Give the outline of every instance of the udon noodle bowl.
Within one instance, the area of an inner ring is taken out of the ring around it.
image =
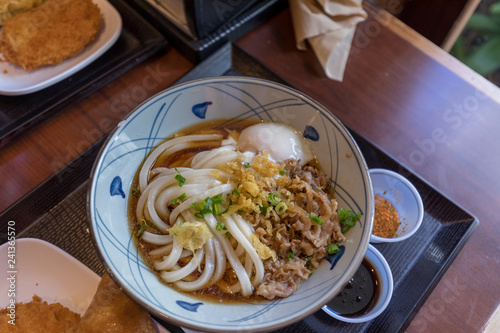
[[[201,295],[213,295],[217,298],[251,297],[270,299],[289,296],[307,279],[336,244],[345,240],[338,217],[337,203],[329,189],[327,179],[321,171],[307,142],[299,132],[284,125],[273,123],[241,123],[231,126],[211,126],[178,135],[163,142],[148,155],[137,174],[133,185],[130,206],[133,230],[143,256],[162,281],[178,290]]]

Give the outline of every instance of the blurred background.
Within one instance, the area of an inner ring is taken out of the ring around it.
[[[500,0],[482,0],[477,8],[468,21],[464,29],[458,37],[451,50],[451,54],[477,72],[482,75],[498,86],[500,86]]]
[[[496,85],[500,87],[500,0],[370,0],[375,4],[385,9],[435,44],[447,51],[469,67],[489,80]]]

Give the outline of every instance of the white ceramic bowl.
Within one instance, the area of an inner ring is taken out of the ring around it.
[[[394,242],[402,241],[412,236],[418,229],[422,223],[424,212],[422,200],[414,185],[401,175],[393,171],[385,169],[370,169],[370,172],[374,194],[379,196],[385,199],[394,206],[398,214],[400,222],[399,228],[396,234],[393,238],[388,238],[377,236],[372,234],[371,239],[371,243]]]
[[[371,264],[375,270],[378,277],[380,294],[376,303],[369,312],[361,316],[355,317],[349,317],[340,315],[325,304],[322,309],[331,316],[339,320],[350,323],[360,323],[369,321],[374,319],[382,313],[387,307],[392,297],[393,291],[393,276],[389,265],[383,256],[373,245],[369,245],[365,257]]]
[[[273,330],[290,324],[315,312],[337,293],[356,271],[363,258],[368,245],[373,223],[373,192],[367,166],[356,144],[344,126],[326,109],[308,97],[288,87],[264,80],[240,77],[222,77],[188,82],[163,91],[140,105],[120,123],[105,143],[94,165],[88,199],[88,209],[93,239],[99,254],[109,273],[130,297],[146,308],[154,315],[177,325],[198,330],[220,332]],[[247,119],[281,122],[300,130],[310,142],[320,164],[332,182],[340,208],[346,208],[362,214],[361,220],[346,234],[345,252],[332,271],[329,260],[324,260],[311,278],[307,281],[291,296],[285,299],[241,304],[226,304],[205,302],[167,287],[150,270],[139,255],[128,226],[127,203],[131,184],[137,169],[150,150],[164,139],[185,128],[204,121],[226,119],[231,122]]]

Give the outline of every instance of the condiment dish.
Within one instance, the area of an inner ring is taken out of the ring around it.
[[[333,310],[335,298],[321,308],[321,309],[331,316],[341,321],[349,323],[360,323],[369,321],[374,319],[382,313],[387,307],[392,297],[393,291],[393,276],[389,265],[383,256],[374,246],[370,244],[364,258],[367,262],[370,270],[372,270],[374,278],[375,290],[374,295],[369,307],[366,307],[363,312],[359,312],[354,315],[344,315],[340,314],[340,311]],[[352,292],[352,289],[343,289],[348,292]],[[342,292],[337,296],[342,298]]]
[[[394,237],[390,238],[382,237],[372,234],[370,241],[371,243],[394,242],[402,241],[410,237],[416,233],[422,223],[424,212],[422,200],[417,190],[411,182],[400,174],[390,170],[376,168],[378,169],[370,169],[370,173],[374,194],[388,201],[397,211],[399,218],[399,227]]]

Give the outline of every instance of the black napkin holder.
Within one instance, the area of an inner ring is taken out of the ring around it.
[[[189,27],[190,30],[194,39],[202,39],[215,32],[215,31],[226,23],[232,21],[263,0],[183,0]]]
[[[266,21],[284,9],[288,6],[287,0],[128,0],[134,9],[138,12],[157,28],[173,46],[177,48],[184,56],[194,63],[198,63],[210,55],[226,43],[235,40]],[[181,7],[183,12],[177,16],[182,16],[185,23],[179,22],[174,14],[166,15],[168,8],[173,6],[171,1],[177,1],[177,12]]]

